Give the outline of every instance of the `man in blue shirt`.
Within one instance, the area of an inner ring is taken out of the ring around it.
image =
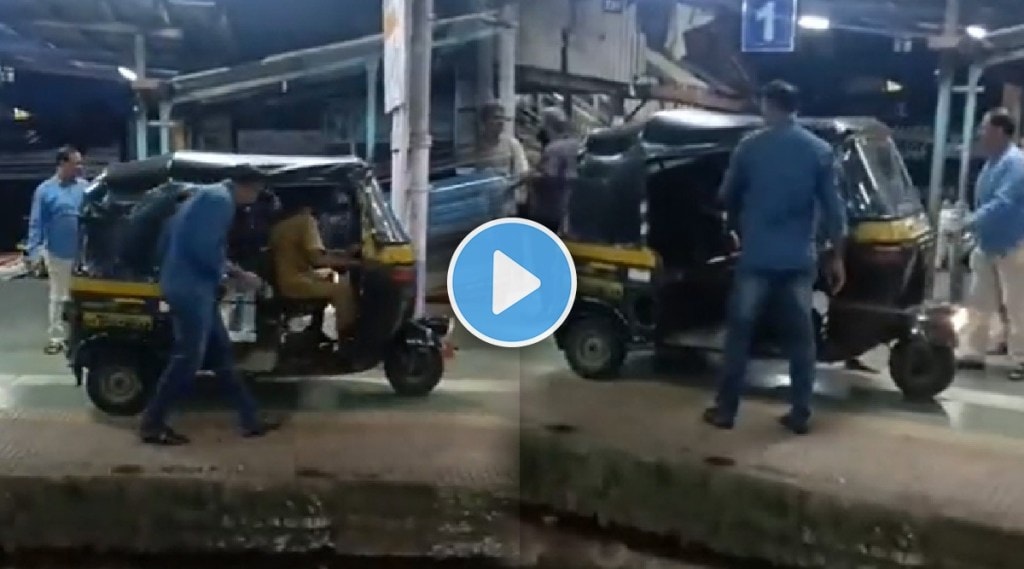
[[[1006,109],[996,109],[986,114],[980,130],[980,147],[988,158],[976,182],[974,213],[964,221],[964,227],[975,232],[978,244],[971,256],[972,280],[967,304],[971,314],[966,331],[965,354],[960,363],[964,368],[983,368],[989,341],[989,324],[1002,306],[1006,308],[1008,353],[1018,366],[1009,374],[1012,381],[1024,380],[1024,153],[1013,143],[1017,127]]]
[[[65,334],[62,317],[64,303],[68,298],[72,267],[77,254],[79,214],[87,181],[82,178],[82,155],[74,147],[62,147],[56,154],[56,174],[41,183],[35,191],[31,207],[26,251],[29,262],[33,264],[44,262],[48,273],[49,287],[49,341],[45,349],[47,354],[57,354],[63,349]]]
[[[239,411],[243,437],[258,437],[279,426],[259,420],[253,396],[234,371],[231,341],[220,313],[218,303],[218,289],[225,276],[242,282],[253,289],[261,283],[257,276],[239,269],[227,260],[227,240],[237,206],[254,204],[262,190],[262,176],[254,169],[242,166],[229,182],[197,187],[168,223],[164,240],[160,284],[162,293],[169,306],[174,333],[174,344],[169,362],[142,417],[141,438],[146,444],[179,445],[189,443],[188,438],[170,429],[166,420],[171,406],[191,385],[200,369],[208,369],[214,372]]]
[[[836,186],[835,158],[831,146],[795,122],[798,94],[795,87],[776,80],[762,90],[762,111],[767,127],[745,138],[736,148],[721,190],[730,224],[739,231],[742,246],[731,297],[724,357],[724,370],[714,406],[703,413],[704,422],[725,430],[733,427],[747,373],[751,343],[762,308],[770,300],[778,304],[770,312],[782,320],[776,328],[788,332],[784,338],[790,361],[791,409],[779,422],[795,434],[807,434],[816,362],[816,349],[812,321],[812,295],[817,273],[817,234],[819,221],[832,250],[826,267],[833,293],[844,285],[845,275],[842,254],[846,231],[845,208]]]

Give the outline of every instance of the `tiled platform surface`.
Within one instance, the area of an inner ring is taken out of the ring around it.
[[[509,500],[515,493],[516,426],[488,415],[387,411],[295,415],[282,430],[257,441],[238,438],[229,414],[195,414],[181,420],[177,426],[193,438],[193,445],[176,448],[151,448],[137,442],[132,424],[104,421],[86,410],[63,413],[3,413],[0,417],[0,546],[25,548],[66,546],[145,551],[242,549],[289,550],[328,548],[354,555],[502,555]]]
[[[700,423],[699,416],[708,399],[707,391],[657,383],[597,383],[561,377],[524,392],[521,404],[523,427],[521,444],[520,493],[527,501],[621,525],[712,545],[722,551],[803,566],[852,567],[896,567],[908,562],[930,567],[1020,567],[1019,549],[1024,540],[1024,441],[960,434],[945,428],[893,419],[840,413],[821,413],[811,436],[795,437],[784,432],[774,419],[785,410],[781,405],[756,401],[745,404],[736,431],[718,431]]]

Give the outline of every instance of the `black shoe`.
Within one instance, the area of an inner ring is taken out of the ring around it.
[[[1011,371],[1008,375],[1008,379],[1011,381],[1024,381],[1024,365],[1021,365]]]
[[[721,413],[717,407],[712,407],[705,410],[702,415],[702,421],[707,424],[718,429],[727,430],[733,429],[735,422],[734,418],[727,417]]]
[[[190,439],[186,436],[176,432],[167,426],[157,431],[141,433],[141,441],[145,444],[160,446],[180,446],[190,443]]]
[[[807,435],[810,431],[809,422],[806,420],[800,420],[796,419],[790,414],[786,414],[779,418],[778,423],[784,428],[796,435]]]
[[[280,429],[282,425],[282,421],[270,420],[263,420],[259,426],[249,429],[243,431],[242,436],[245,438],[260,438],[272,432]]]
[[[957,361],[957,369],[967,371],[983,371],[987,368],[985,362],[973,359],[962,359]]]

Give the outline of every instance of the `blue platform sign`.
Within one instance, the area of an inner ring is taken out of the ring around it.
[[[742,6],[742,52],[780,53],[794,52],[795,45],[798,5],[798,0],[744,0]]]

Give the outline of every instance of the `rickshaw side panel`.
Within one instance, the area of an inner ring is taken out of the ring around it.
[[[70,299],[65,305],[64,318],[68,326],[68,360],[78,383],[81,384],[83,370],[94,366],[98,358],[110,353],[131,354],[143,367],[159,369],[166,358],[173,335],[166,306],[160,299],[158,287],[150,283],[138,283],[74,277],[71,284]]]
[[[569,329],[574,320],[594,317],[603,318],[615,325],[624,343],[631,347],[642,347],[648,345],[653,338],[656,314],[656,294],[660,271],[660,260],[652,250],[645,248],[630,248],[566,241],[566,245],[574,259],[577,275],[577,296],[568,319],[554,336],[560,348],[564,339],[563,331]]]

